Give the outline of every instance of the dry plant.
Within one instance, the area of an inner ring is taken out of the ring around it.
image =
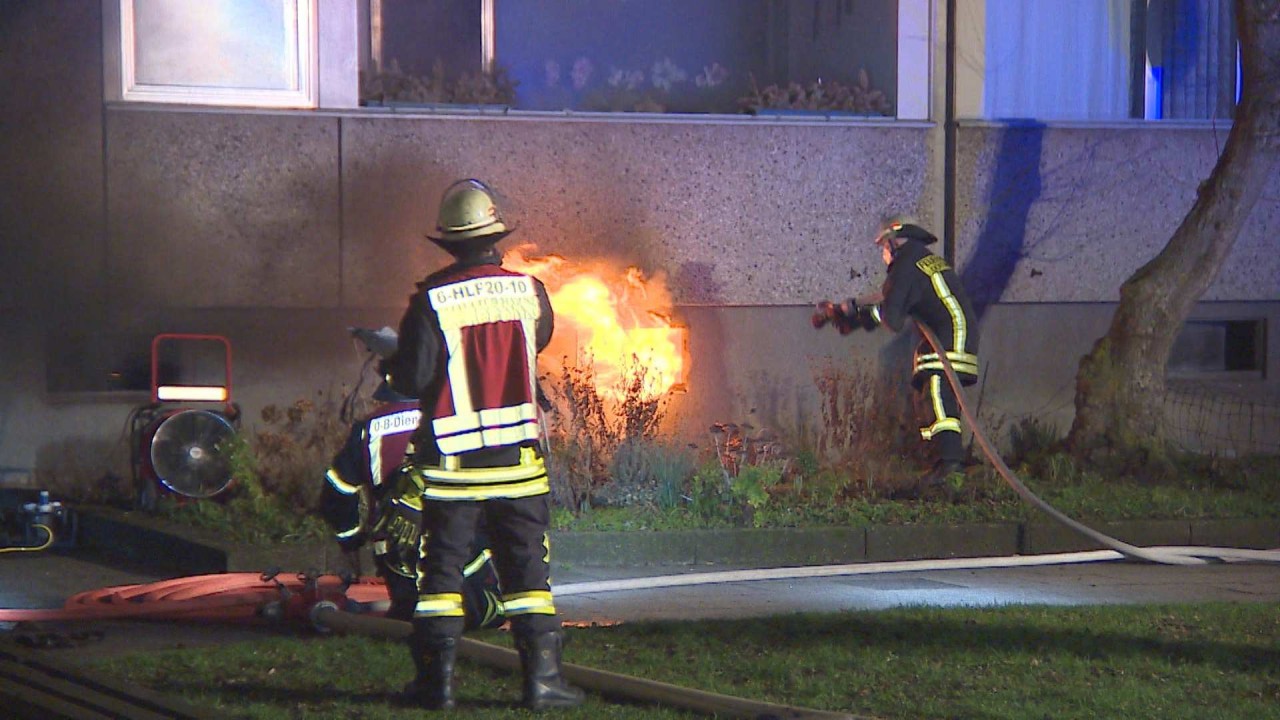
[[[761,89],[757,85],[754,75],[750,77],[751,89],[747,95],[739,99],[739,106],[746,112],[774,109],[816,111],[836,111],[863,114],[890,115],[894,109],[882,90],[872,88],[866,69],[860,69],[856,83],[848,85],[835,81],[818,80],[805,86],[793,81],[784,86],[774,84]]]
[[[504,67],[497,66],[489,73],[463,73],[454,80],[448,79],[442,60],[435,60],[430,76],[414,76],[402,71],[397,61],[392,60],[389,68],[372,74],[360,73],[360,97],[362,102],[404,102],[430,104],[498,104],[509,105],[515,100],[515,84]]]
[[[821,426],[813,443],[819,462],[834,473],[859,480],[862,487],[848,489],[874,493],[891,491],[904,482],[912,464],[923,464],[924,444],[919,441],[918,426],[913,407],[914,398],[903,397],[909,388],[908,384],[881,377],[866,368],[839,365],[829,361],[813,367],[813,377],[820,394]]]
[[[771,464],[776,464],[785,475],[789,469],[790,459],[786,454],[784,444],[768,428],[758,430],[750,424],[716,423],[710,427],[712,446],[724,475],[726,482],[739,475],[744,467]]]
[[[263,491],[300,510],[310,511],[317,507],[323,475],[334,455],[340,448],[350,430],[350,425],[341,418],[342,399],[324,391],[318,391],[315,399],[300,399],[286,407],[271,405],[264,407],[260,415],[263,425],[247,438],[248,448],[252,452],[254,471]]]
[[[553,405],[549,430],[551,454],[553,498],[558,504],[577,511],[590,507],[594,493],[610,479],[610,467],[619,448],[627,444],[653,440],[665,414],[665,396],[650,393],[646,367],[635,359],[623,368],[619,397],[615,401],[601,394],[592,360],[588,357],[579,364],[564,363],[557,378],[543,378],[543,386],[550,388],[549,398]]]

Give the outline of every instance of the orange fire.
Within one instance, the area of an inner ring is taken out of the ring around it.
[[[546,286],[556,318],[556,328],[552,343],[541,355],[554,363],[591,364],[598,392],[604,397],[617,400],[624,394],[626,384],[643,373],[642,399],[653,399],[673,389],[681,382],[684,370],[683,330],[670,325],[670,297],[661,274],[648,279],[640,269],[631,266],[621,270],[602,260],[578,263],[556,255],[533,256],[534,245],[526,243],[505,252],[504,267],[536,276]]]

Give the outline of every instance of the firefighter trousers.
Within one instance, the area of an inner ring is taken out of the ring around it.
[[[500,581],[504,611],[518,636],[557,630],[560,625],[552,602],[547,531],[550,519],[549,495],[543,494],[530,497],[448,501],[424,500],[423,516],[425,529],[418,567],[418,602],[414,612],[414,625],[423,625],[429,636],[455,636],[462,631],[464,567],[472,558],[473,540],[481,517],[485,520],[495,567]]]
[[[920,429],[922,438],[937,444],[939,461],[950,463],[962,463],[964,456],[959,404],[954,390],[941,371],[925,371],[920,386],[927,407],[926,420],[929,424]]]

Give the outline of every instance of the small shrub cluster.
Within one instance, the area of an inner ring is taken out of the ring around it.
[[[267,405],[260,413],[262,424],[251,435],[239,434],[224,443],[220,450],[227,453],[234,481],[228,490],[212,499],[195,501],[164,494],[157,503],[157,512],[175,520],[228,532],[234,539],[246,541],[282,541],[328,537],[328,532],[318,517],[318,505],[325,471],[351,428],[343,419],[342,403],[322,392],[314,399],[301,399],[286,407]]]
[[[921,522],[983,522],[1023,520],[1032,512],[989,466],[974,466],[939,496],[920,502],[895,502],[892,494],[927,465],[904,384],[855,368],[825,364],[813,372],[821,403],[820,424],[784,439],[770,429],[729,422],[711,425],[705,445],[679,444],[659,436],[667,401],[646,391],[644,367],[638,363],[627,370],[617,400],[601,395],[590,363],[565,368],[558,377],[541,379],[553,409],[549,414],[554,527],[558,529],[660,529],[722,527],[782,527]],[[1032,417],[1010,427],[1006,460],[1027,486],[1055,507],[1080,519],[1267,517],[1280,505],[1280,457],[1231,459],[1186,454],[1172,459],[1177,474],[1159,484],[1082,465],[1063,451],[1059,431]],[[216,500],[189,502],[163,497],[159,510],[191,524],[218,529],[237,539],[265,541],[328,537],[315,511],[323,473],[349,428],[337,403],[320,394],[314,399],[262,410],[262,424],[255,432],[234,437],[227,448],[237,483]]]
[[[429,76],[418,76],[405,73],[394,60],[388,69],[377,72],[360,74],[360,98],[363,103],[403,102],[408,103],[477,105],[490,104],[510,105],[514,100],[516,84],[504,67],[496,66],[490,73],[464,73],[453,79],[447,77],[443,62],[437,59]]]
[[[760,89],[753,74],[750,79],[750,92],[739,100],[740,107],[747,112],[775,109],[814,111],[834,111],[868,115],[891,115],[893,111],[892,105],[883,91],[872,87],[866,69],[860,69],[856,83],[847,85],[836,81],[819,79],[806,85],[793,81],[783,85],[772,84]]]

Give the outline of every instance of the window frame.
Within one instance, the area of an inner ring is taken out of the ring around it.
[[[115,39],[119,44],[119,99],[127,102],[185,104],[293,109],[316,109],[319,105],[319,44],[317,0],[281,0],[286,12],[283,30],[289,61],[287,87],[283,89],[245,88],[175,83],[142,83],[137,80],[136,51],[135,0],[118,0],[119,32]],[[223,0],[200,0],[211,3]]]

